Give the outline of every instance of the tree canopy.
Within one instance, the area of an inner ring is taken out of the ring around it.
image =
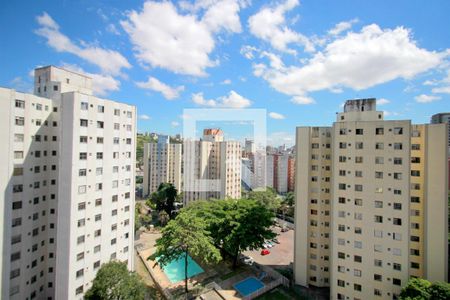
[[[280,207],[281,201],[281,200],[276,192],[273,188],[267,187],[266,190],[262,191],[250,191],[247,196],[248,199],[252,199],[255,200],[271,210],[276,210]]]
[[[190,205],[187,209],[199,217],[206,220],[209,230],[216,246],[222,249],[232,256],[234,260],[234,266],[236,266],[239,255],[242,251],[249,250],[253,250],[261,248],[266,239],[270,239],[276,236],[270,228],[273,223],[273,212],[257,201],[250,199],[226,199],[228,200],[202,201]]]
[[[156,210],[160,211],[164,210],[169,216],[171,219],[173,216],[173,212],[175,209],[174,203],[176,202],[178,192],[174,185],[170,183],[161,183],[156,192],[152,193],[151,197],[151,201],[156,205]]]
[[[402,289],[400,295],[400,299],[405,300],[422,300],[435,299],[439,300],[450,299],[450,284],[443,282],[438,282],[432,283],[427,280],[419,278],[411,278],[406,285]]]
[[[144,299],[145,287],[142,281],[136,273],[128,271],[126,264],[118,261],[111,261],[101,266],[96,275],[91,288],[85,293],[85,299],[90,300],[139,300]]]
[[[188,275],[188,256],[199,259],[206,264],[217,263],[221,260],[220,252],[214,245],[210,233],[207,229],[207,225],[204,220],[186,210],[182,210],[175,219],[170,221],[163,229],[161,238],[157,240],[156,244],[157,250],[149,259],[154,259],[159,266],[164,266],[177,259],[184,258],[185,262],[185,291],[188,292],[188,287],[187,283]]]

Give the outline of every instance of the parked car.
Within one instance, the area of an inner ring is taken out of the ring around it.
[[[277,244],[280,244],[279,240],[277,238],[273,238],[275,239],[272,239],[272,243],[273,242]]]
[[[267,240],[266,243],[267,244],[269,245],[269,248],[273,248],[271,247],[275,246],[273,242],[269,240]]]
[[[269,248],[267,244],[265,243],[263,243],[262,248],[265,249]]]
[[[272,244],[266,241],[264,244],[265,246],[266,244],[266,248],[264,249],[271,248],[274,246]]]
[[[263,249],[262,251],[261,249],[261,255],[265,256],[263,255],[269,255],[270,253],[271,252],[267,249]]]

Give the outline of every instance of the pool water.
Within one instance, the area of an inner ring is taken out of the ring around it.
[[[181,281],[185,279],[185,258],[183,253],[178,259],[174,260],[162,268],[164,272],[169,279],[171,283],[175,283]],[[188,271],[187,269],[188,278],[190,278],[204,272],[204,270],[188,255]]]
[[[250,277],[234,285],[234,288],[244,297],[251,294],[259,289],[264,287],[264,284],[259,280],[254,277]]]

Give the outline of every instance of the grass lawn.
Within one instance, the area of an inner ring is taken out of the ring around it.
[[[221,276],[220,277],[221,280],[225,280],[230,278],[234,276],[243,272],[245,270],[241,267],[237,268],[237,269],[233,271],[228,273]]]

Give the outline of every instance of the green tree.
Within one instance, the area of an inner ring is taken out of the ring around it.
[[[162,210],[164,211],[159,212],[158,217],[159,221],[161,225],[161,226],[165,226],[168,222],[170,219],[170,218],[166,211]]]
[[[400,295],[400,299],[405,300],[439,300],[450,299],[450,284],[443,282],[436,282],[432,283],[427,280],[419,278],[411,278],[406,285],[402,289]]]
[[[289,206],[293,206],[295,202],[295,194],[292,192],[288,192],[285,197],[283,201],[283,203]]]
[[[281,201],[277,194],[275,190],[269,187],[267,187],[265,191],[253,191],[249,192],[247,198],[250,199],[256,200],[269,209],[275,211],[280,207],[281,203]]]
[[[129,272],[125,263],[114,261],[102,265],[96,275],[91,288],[85,293],[85,299],[90,300],[107,300],[111,299],[118,300],[137,300],[144,299],[145,287],[143,283],[137,274],[133,272]]]
[[[152,193],[151,197],[151,201],[156,205],[156,210],[160,211],[164,210],[168,214],[170,218],[172,218],[173,210],[175,209],[174,204],[176,201],[178,192],[174,185],[170,183],[161,183],[156,192]]]
[[[187,210],[192,211],[200,218],[207,220],[209,230],[216,246],[224,250],[233,257],[233,267],[236,267],[239,255],[242,251],[253,250],[261,248],[266,239],[274,238],[277,235],[271,231],[271,226],[273,222],[274,213],[261,203],[250,199],[241,199],[237,200],[231,199],[225,200],[216,200],[205,202],[197,202],[187,208]]]
[[[156,261],[160,266],[164,266],[177,259],[184,258],[185,271],[185,292],[188,293],[188,256],[196,258],[207,264],[218,263],[221,259],[220,251],[214,246],[212,238],[210,236],[210,232],[206,229],[207,225],[203,220],[190,211],[183,209],[176,218],[170,221],[162,230],[162,236],[157,240],[156,245],[157,250],[153,255],[148,258]]]

